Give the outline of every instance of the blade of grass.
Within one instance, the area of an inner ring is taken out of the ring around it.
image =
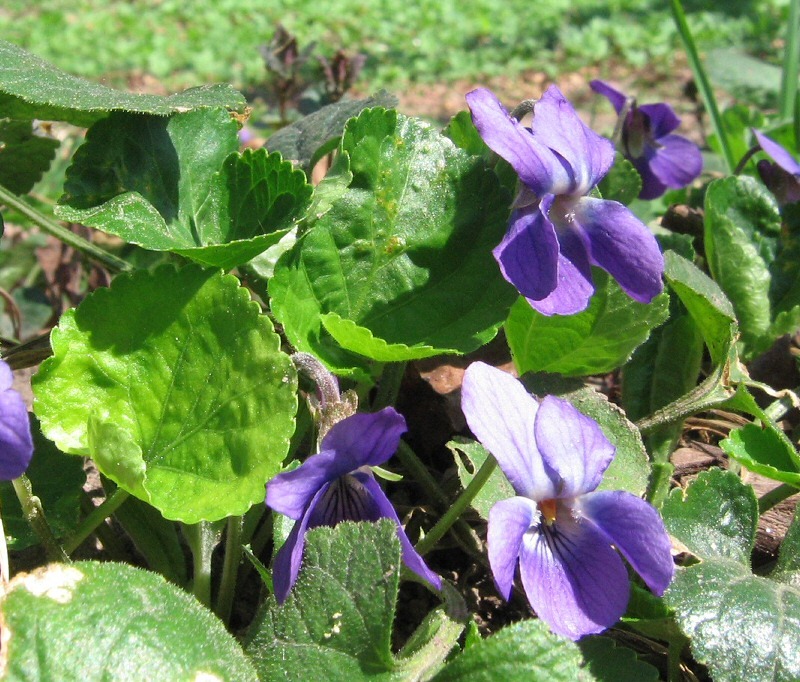
[[[788,120],[792,118],[795,113],[795,104],[798,86],[798,65],[800,61],[800,0],[791,0],[790,5],[783,63],[780,97],[780,111],[782,119]]]
[[[719,141],[720,146],[729,173],[733,172],[737,165],[726,134],[711,86],[699,57],[694,41],[687,23],[685,14],[680,0],[669,0],[674,20],[685,49],[698,89],[710,118],[713,129]]]

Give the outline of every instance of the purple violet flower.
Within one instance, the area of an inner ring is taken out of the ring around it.
[[[591,266],[599,266],[613,276],[628,295],[640,302],[649,302],[662,291],[663,258],[654,237],[645,225],[620,203],[587,196],[613,164],[614,146],[583,124],[570,104],[554,85],[535,103],[531,128],[527,128],[509,114],[495,96],[487,89],[476,89],[466,96],[476,128],[488,146],[512,165],[524,187],[515,201],[506,236],[493,252],[504,276],[529,302],[533,308],[546,315],[577,313],[586,308],[594,291]]]
[[[786,149],[763,134],[753,129],[752,131],[763,151],[772,158],[774,164],[766,160],[762,160],[757,163],[757,169],[763,183],[774,195],[780,206],[800,201],[800,165]]]
[[[4,361],[0,360],[0,480],[12,480],[22,475],[29,465],[33,452],[33,445],[27,408],[21,395],[12,387],[13,379],[13,374],[10,368]]]
[[[404,562],[408,568],[437,589],[441,589],[441,579],[428,568],[411,544],[391,503],[373,476],[370,467],[383,464],[397,449],[401,435],[407,430],[404,417],[389,407],[373,414],[359,413],[337,422],[324,437],[318,454],[311,456],[297,469],[276,475],[267,485],[266,504],[274,510],[295,520],[295,525],[274,559],[273,577],[275,597],[282,604],[297,579],[302,559],[306,531],[319,526],[334,526],[342,521],[376,521],[384,517],[396,522]]]
[[[493,455],[519,496],[496,503],[490,510],[488,526],[488,557],[498,591],[507,601],[510,596],[517,564],[530,605],[555,633],[574,639],[608,629],[624,614],[629,598],[629,577],[617,549],[656,594],[661,595],[672,579],[674,571],[670,541],[658,512],[645,501],[625,491],[595,491],[615,454],[615,447],[608,441],[598,425],[567,402],[549,395],[539,404],[517,380],[502,371],[481,363],[474,363],[466,370],[462,390],[462,407],[471,431]]]
[[[680,124],[680,119],[667,103],[659,103],[637,106],[634,102],[627,113],[621,129],[621,152],[636,168],[642,179],[642,188],[638,198],[647,200],[659,197],[669,188],[677,189],[687,186],[701,174],[703,163],[702,155],[697,145],[683,137],[672,133]],[[594,91],[608,99],[618,114],[622,113],[627,99],[626,95],[600,80],[592,80],[589,85]]]

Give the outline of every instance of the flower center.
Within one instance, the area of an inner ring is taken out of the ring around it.
[[[623,129],[623,142],[629,156],[633,158],[641,158],[644,154],[644,150],[646,146],[654,146],[654,141],[650,129],[650,121],[648,116],[642,113],[635,107],[629,112],[627,123]]]
[[[557,513],[557,499],[546,499],[538,502],[537,505],[541,514],[545,521],[546,525],[550,526],[555,522]]]

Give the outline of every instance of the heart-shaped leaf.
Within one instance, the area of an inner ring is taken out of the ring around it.
[[[280,350],[280,342],[269,321],[234,277],[190,265],[178,270],[166,265],[154,271],[116,277],[110,289],[100,289],[86,298],[77,309],[66,312],[51,336],[54,356],[43,363],[34,380],[35,409],[46,435],[65,452],[92,456],[101,471],[127,491],[157,507],[165,517],[191,523],[241,514],[264,497],[264,482],[278,471],[294,427],[296,376],[291,360]]]

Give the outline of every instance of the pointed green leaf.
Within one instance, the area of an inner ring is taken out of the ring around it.
[[[376,524],[343,522],[334,528],[322,527],[310,531],[306,537],[305,554],[299,578],[284,604],[279,607],[271,597],[255,621],[246,650],[262,679],[308,680],[314,679],[349,682],[364,680],[397,680],[420,679],[425,671],[439,664],[455,644],[461,627],[454,631],[446,626],[449,619],[437,618],[438,626],[424,625],[427,643],[435,643],[438,635],[449,633],[438,645],[438,653],[433,657],[425,642],[415,639],[414,651],[422,655],[394,658],[391,649],[391,634],[398,591],[401,556],[396,527],[391,521],[383,520]]]
[[[360,114],[364,109],[376,107],[393,108],[397,103],[397,98],[386,91],[382,90],[370,97],[358,100],[345,100],[328,105],[290,125],[283,128],[274,134],[267,140],[266,147],[270,152],[280,152],[284,157],[295,161],[309,172],[318,158],[318,150],[331,141],[341,137],[346,121]]]
[[[793,520],[781,544],[777,564],[769,577],[774,580],[789,584],[796,588],[800,589],[800,509],[796,509]]]
[[[570,377],[609,372],[624,364],[636,348],[646,340],[652,330],[667,319],[669,297],[662,293],[649,304],[641,304],[628,297],[614,280],[601,270],[595,268],[593,272],[596,289],[589,306],[584,312],[568,316],[555,315],[547,316],[535,311],[525,299],[520,297],[512,308],[505,326],[506,335],[518,373],[537,372],[559,373]]]
[[[67,74],[49,63],[13,44],[0,40],[0,117],[29,120],[33,119],[65,121],[84,128],[114,111],[124,111],[165,116],[194,109],[225,107],[242,112],[246,104],[244,97],[229,85],[216,85],[197,87],[168,97],[123,92]]]
[[[514,296],[513,290],[502,278],[490,251],[505,233],[509,198],[481,160],[468,155],[426,124],[390,111],[372,108],[348,123],[340,149],[349,155],[353,181],[348,190],[277,265],[269,287],[274,315],[280,320],[290,341],[299,349],[313,353],[341,373],[365,363],[352,350],[372,358],[392,356],[425,357],[434,351],[468,353],[493,338]],[[323,328],[321,317],[332,313],[338,316],[325,318],[331,331]],[[349,354],[329,335],[332,330]],[[353,323],[346,328],[343,319]]]
[[[740,325],[745,356],[750,357],[765,349],[773,340],[770,328],[773,321],[773,308],[770,298],[771,275],[769,266],[774,261],[781,227],[781,219],[775,200],[765,187],[752,178],[739,176],[716,180],[709,185],[705,199],[705,242],[707,261],[713,277],[731,301]]]
[[[86,298],[77,309],[66,312],[50,337],[55,356],[44,362],[34,380],[35,410],[41,420],[43,432],[65,452],[95,457],[99,470],[129,492],[157,507],[165,517],[190,523],[241,514],[264,498],[264,482],[278,471],[294,427],[296,375],[290,359],[280,351],[280,342],[270,323],[234,277],[190,265],[178,270],[169,265],[153,271],[115,278],[110,289],[100,289]]]
[[[752,486],[744,484],[735,474],[717,469],[711,469],[700,474],[687,490],[675,489],[664,502],[661,511],[667,531],[701,559],[722,558],[739,562],[748,566],[753,545],[758,517],[758,506]]]
[[[276,155],[269,155],[262,149],[238,154],[237,125],[225,111],[212,109],[164,118],[116,114],[92,127],[67,172],[66,192],[56,209],[59,217],[95,227],[152,250],[176,252],[203,264],[228,269],[250,260],[283,237],[303,215],[310,202],[312,191],[303,174]]]
[[[255,671],[238,644],[216,617],[188,593],[166,582],[161,576],[123,564],[91,562],[78,562],[68,565],[54,564],[15,577],[4,592],[0,606],[3,620],[5,679],[29,682],[78,679],[93,682],[104,680],[221,680],[253,682],[257,679]]]
[[[737,332],[736,318],[732,305],[718,284],[706,275],[690,261],[682,257],[673,251],[666,251],[664,255],[665,263],[665,277],[671,288],[678,296],[698,326],[709,349],[713,361],[717,364],[725,362]]]
[[[633,650],[619,644],[609,637],[599,636],[590,636],[582,639],[577,643],[586,663],[586,667],[596,681],[601,682],[658,682],[659,674],[657,669],[639,659]]]
[[[500,679],[506,682],[529,682],[533,680],[547,680],[553,682],[579,682],[593,679],[582,670],[583,661],[580,651],[575,643],[551,633],[546,625],[540,620],[525,620],[504,628],[492,636],[470,647],[454,658],[433,678],[433,682],[495,682]]]
[[[26,194],[41,179],[42,175],[50,166],[60,142],[53,138],[36,134],[31,120],[10,120],[0,118],[0,185],[17,194]]]
[[[764,427],[751,423],[730,432],[729,437],[720,442],[720,447],[731,457],[735,459],[752,471],[772,479],[800,487],[800,458],[791,442],[786,439],[780,438],[774,426],[770,425]]]

